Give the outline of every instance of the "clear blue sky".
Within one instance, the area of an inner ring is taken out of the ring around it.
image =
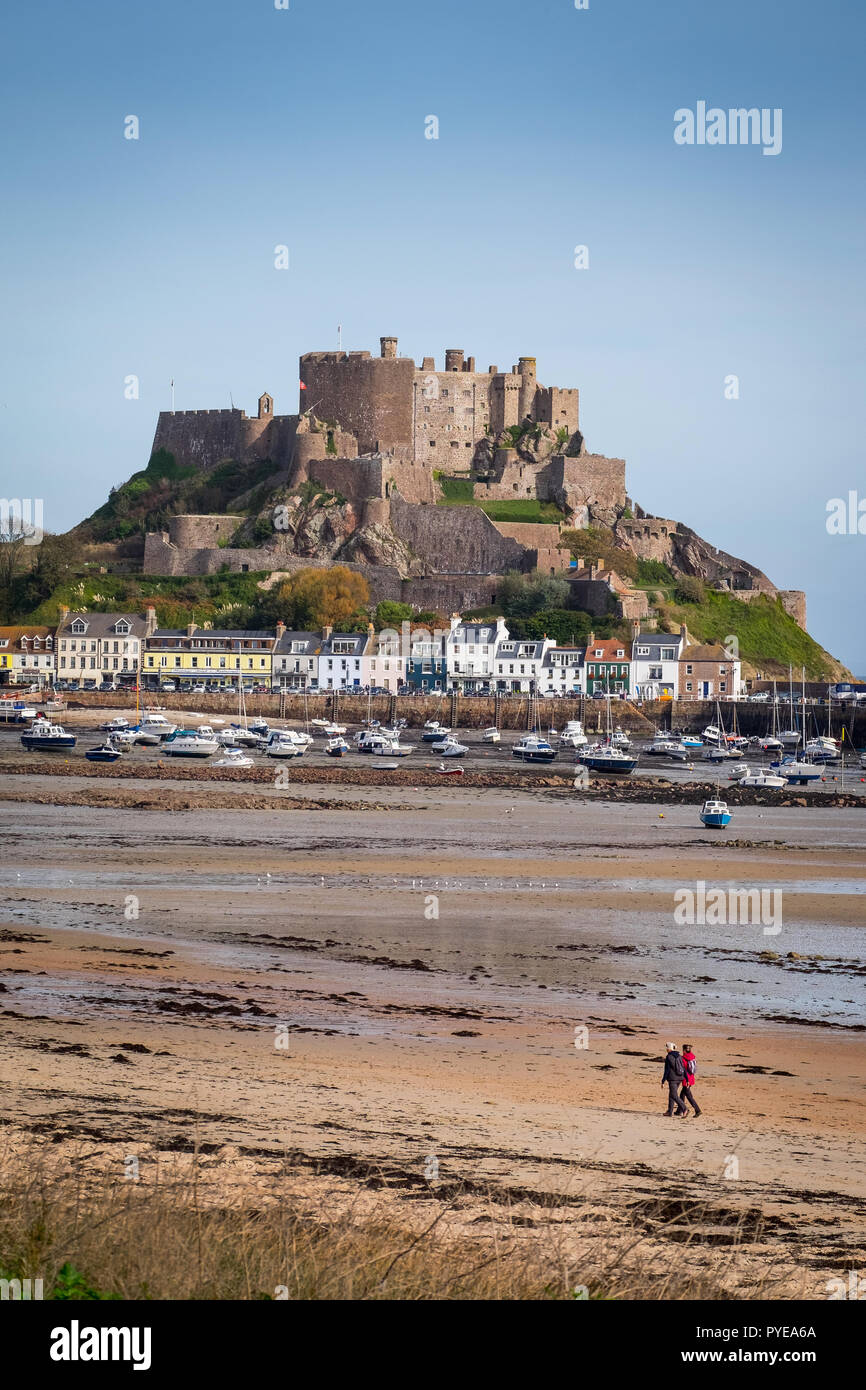
[[[398,334],[401,354],[441,358],[446,346],[462,347],[484,366],[535,354],[542,382],[581,388],[582,426],[591,450],[627,458],[630,494],[649,511],[686,522],[714,543],[759,565],[779,587],[806,588],[813,635],[861,673],[866,673],[862,600],[866,536],[827,536],[826,501],[854,489],[866,499],[861,415],[864,359],[864,6],[857,0],[732,0],[718,6],[595,0],[582,12],[569,0],[292,0],[286,12],[266,0],[147,0],[140,4],[47,2],[8,10],[0,59],[3,154],[2,495],[43,496],[47,528],[63,530],[102,503],[110,486],[146,464],[156,418],[175,376],[178,409],[238,404],[252,413],[259,392],[270,390],[282,414],[297,410],[297,355],[334,346],[339,321],[345,347],[377,349],[380,334]],[[783,150],[774,158],[752,147],[675,145],[674,111],[703,101],[721,107],[783,108]],[[274,270],[274,245],[290,246],[291,269]],[[574,245],[589,245],[590,269],[573,269]],[[123,139],[125,115],[141,119],[140,140]],[[724,376],[739,376],[740,400],[724,400]],[[140,400],[124,400],[124,377],[140,377]],[[439,117],[440,139],[424,139],[425,116]]]

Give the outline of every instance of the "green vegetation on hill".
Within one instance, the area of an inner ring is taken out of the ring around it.
[[[477,506],[493,521],[559,524],[563,519],[563,514],[556,504],[531,498],[486,501],[474,495],[474,483],[470,478],[448,477],[439,475],[438,480],[442,493],[437,505],[448,506]]]
[[[684,622],[693,641],[725,644],[732,635],[738,640],[740,657],[766,676],[786,674],[790,663],[797,671],[804,665],[808,679],[836,676],[841,670],[840,665],[813,640],[783,608],[781,601],[763,595],[750,602],[742,602],[732,594],[707,590],[701,604],[678,601],[675,596],[659,605],[660,626],[675,630]]]
[[[269,458],[250,464],[227,459],[208,474],[191,465],[179,465],[172,453],[161,448],[152,455],[146,468],[112,491],[107,502],[80,525],[78,533],[95,542],[122,540],[133,535],[167,528],[170,517],[178,514],[237,512],[245,517],[255,515],[267,501],[267,488],[261,488],[277,469]]]

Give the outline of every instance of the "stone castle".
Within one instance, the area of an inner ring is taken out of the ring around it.
[[[568,549],[559,547],[559,529],[601,524],[613,530],[620,543],[639,557],[657,559],[744,595],[779,592],[759,570],[709,546],[676,522],[646,516],[626,495],[625,461],[588,452],[579,428],[579,390],[543,386],[537,379],[535,357],[523,357],[506,373],[493,364],[484,372],[460,349],[447,349],[442,371],[429,356],[419,365],[398,355],[396,337],[381,337],[378,358],[367,351],[305,353],[299,361],[301,409],[297,415],[275,415],[273,398],[264,392],[252,419],[239,409],[161,412],[152,446],[206,473],[226,461],[274,465],[268,485],[290,500],[286,529],[255,545],[243,533],[244,515],[176,516],[167,531],[146,536],[144,570],[154,574],[200,574],[222,569],[281,572],[317,564],[346,563],[366,574],[376,598],[391,597],[446,611],[492,602],[498,577],[508,570],[575,571]],[[555,503],[562,513],[562,525],[491,521],[479,506],[440,506],[449,479],[472,488],[474,502],[536,500]],[[643,617],[647,599],[608,583],[610,608],[628,617]],[[341,503],[311,518],[303,488],[313,482]],[[781,596],[800,622],[806,622],[802,595]],[[609,600],[599,591],[595,605]]]

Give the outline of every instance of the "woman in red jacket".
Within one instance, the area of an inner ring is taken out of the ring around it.
[[[702,1113],[692,1094],[692,1089],[696,1076],[696,1058],[689,1044],[683,1044],[682,1058],[685,1074],[679,1097],[681,1102],[688,1102],[697,1117]]]

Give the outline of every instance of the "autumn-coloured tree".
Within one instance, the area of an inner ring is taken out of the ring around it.
[[[363,609],[369,601],[369,587],[364,577],[342,565],[326,569],[301,569],[280,585],[277,596],[281,618],[289,628],[318,630],[328,623],[336,630],[353,630],[363,616]]]

